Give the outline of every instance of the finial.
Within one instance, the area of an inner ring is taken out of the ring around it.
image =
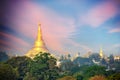
[[[41,26],[40,22],[38,25],[39,26]]]
[[[39,22],[38,26],[38,30],[42,30],[39,28],[41,28],[41,24]]]

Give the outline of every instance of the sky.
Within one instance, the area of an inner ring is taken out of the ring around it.
[[[50,53],[58,55],[69,54],[74,55],[79,52],[81,55],[85,55],[89,52],[95,53],[99,53],[100,46],[101,47],[102,47],[104,54],[107,55],[113,54],[114,55],[120,55],[120,1],[118,0],[5,0],[1,0],[0,3],[0,49],[1,51],[5,51],[10,54],[10,53],[20,55],[24,55],[29,50],[33,47],[37,34],[38,24],[40,23],[41,25],[43,37],[45,43],[47,48],[49,49]]]

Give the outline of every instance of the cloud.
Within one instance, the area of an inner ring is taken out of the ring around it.
[[[85,24],[87,24],[91,26],[92,27],[98,27],[105,22],[116,15],[117,11],[117,7],[115,6],[116,5],[110,2],[105,2],[107,3],[100,3],[100,4],[95,6],[87,12],[87,14],[81,16],[80,19],[81,17],[80,21],[81,21]]]
[[[113,47],[116,48],[120,48],[120,44],[114,44]]]
[[[116,28],[114,28],[109,30],[109,33],[113,33],[120,32],[120,27]]]
[[[18,37],[14,36],[13,35],[1,32],[0,31],[0,35],[5,37],[9,39],[8,40],[13,42],[17,42],[21,45],[28,46],[30,45]]]
[[[6,47],[7,47],[7,50],[14,49],[16,49],[16,47],[12,44],[11,43],[4,40],[0,40],[0,48],[3,49]]]
[[[65,51],[69,51],[68,46],[65,46],[68,44],[74,47],[76,47],[71,50],[76,50],[75,48],[80,48],[84,50],[90,50],[89,48],[83,45],[79,45],[78,47],[78,43],[77,43],[70,39],[69,38],[73,32],[75,32],[77,29],[75,25],[75,22],[73,18],[66,17],[59,14],[50,8],[34,3],[30,2],[31,1],[28,1],[24,2],[19,3],[21,4],[16,5],[12,5],[12,7],[11,11],[13,14],[10,13],[6,15],[8,16],[7,19],[8,21],[7,26],[9,26],[13,29],[15,30],[22,35],[24,35],[31,38],[34,41],[36,37],[37,33],[38,23],[41,23],[42,32],[43,34],[43,38],[47,47],[48,48],[53,51],[56,51],[60,53],[64,53],[65,52],[64,49],[66,48],[67,50]],[[33,44],[31,42],[28,46],[29,40],[24,42],[23,41],[23,40],[18,39],[9,37],[12,41],[12,38],[16,43],[20,43],[24,44],[19,47],[25,47],[25,49],[32,48]]]
[[[24,46],[29,46],[29,44],[21,39],[21,38],[14,36],[13,35],[2,32],[0,32],[0,34],[1,38],[4,38],[6,39],[4,40],[1,39],[0,41],[1,46],[5,46],[9,48],[10,49],[19,50],[19,51],[24,49]],[[21,46],[22,46],[22,47],[21,48]]]
[[[25,2],[21,3],[22,4],[17,6],[19,7],[15,7],[13,4],[14,10],[12,10],[14,14],[9,14],[8,21],[9,19],[7,26],[10,26],[17,31],[23,35],[27,36],[31,38],[35,39],[37,34],[38,23],[41,23],[42,26],[41,26],[43,34],[43,37],[46,44],[48,48],[49,48],[56,51],[60,52],[64,51],[62,49],[64,45],[64,43],[69,43],[65,40],[70,36],[71,33],[75,31],[74,20],[66,17],[61,16],[54,11],[46,7],[29,2],[28,2],[23,3]],[[12,36],[7,36],[6,34],[6,37],[10,37],[9,38],[14,40],[14,41],[19,43],[19,42],[23,44],[27,47],[25,42],[23,42],[19,39]],[[32,44],[30,44],[31,46],[32,48]]]

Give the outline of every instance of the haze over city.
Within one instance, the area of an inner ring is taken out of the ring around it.
[[[69,53],[73,55],[74,55],[79,52],[83,55],[90,51],[93,52],[99,52],[100,47],[102,47],[104,54],[107,55],[113,54],[114,55],[119,55],[120,53],[120,3],[116,0],[69,0],[63,1],[65,0],[55,0],[47,1],[49,0],[44,1],[40,0],[41,1],[34,0],[32,1],[28,0],[24,1],[24,0],[19,1],[15,0],[11,0],[10,2],[6,1],[0,1],[0,7],[0,15],[1,19],[0,20],[0,37],[1,35],[0,42],[0,49],[9,53],[15,53],[13,54],[23,55],[30,49],[31,49],[34,43],[37,34],[38,24],[40,23],[41,25],[42,33],[44,41],[46,45],[46,46],[51,53],[58,54],[65,54]]]

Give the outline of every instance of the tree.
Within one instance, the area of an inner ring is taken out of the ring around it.
[[[30,73],[38,79],[41,80],[57,80],[55,79],[59,76],[59,72],[57,71],[59,71],[57,67],[56,66],[56,59],[49,54],[51,53],[39,53],[39,54],[35,56],[35,59],[34,57],[30,64]]]
[[[83,80],[83,75],[79,72],[78,72],[73,75],[76,79],[77,80]]]
[[[66,76],[64,77],[56,80],[76,80],[74,77],[70,76]]]
[[[104,76],[100,75],[96,75],[92,77],[88,80],[106,80],[106,78]]]
[[[115,60],[114,63],[115,70],[116,72],[120,72],[120,60]]]
[[[73,62],[69,59],[66,59],[62,61],[60,67],[61,70],[66,71],[70,71],[73,67],[74,66]]]
[[[111,55],[109,57],[109,64],[113,64],[114,62],[114,57],[115,56]]]
[[[105,67],[96,65],[92,65],[94,66],[88,66],[90,67],[86,68],[83,74],[85,78],[89,78],[96,75],[105,75],[106,73],[105,69],[107,69]]]
[[[23,80],[39,80],[37,78],[32,75],[32,74],[28,72],[24,78]]]
[[[70,58],[71,60],[71,55],[70,54],[67,55],[69,60]]]
[[[13,69],[13,67],[7,64],[0,63],[0,80],[16,80],[18,76],[18,75],[17,71]]]
[[[25,56],[17,56],[19,57],[14,57],[8,60],[6,63],[10,65],[15,69],[17,70],[19,74],[19,78],[22,79],[23,79],[23,78],[28,71],[29,73],[29,68],[28,67],[31,61],[31,59]]]
[[[60,58],[61,63],[64,59],[64,56],[62,54],[60,57]]]
[[[101,60],[101,65],[105,66],[109,64],[107,62],[103,57]]]
[[[0,62],[3,61],[5,61],[9,59],[9,57],[6,52],[0,51]]]
[[[106,79],[108,80],[120,80],[120,73],[117,73],[113,74]]]

